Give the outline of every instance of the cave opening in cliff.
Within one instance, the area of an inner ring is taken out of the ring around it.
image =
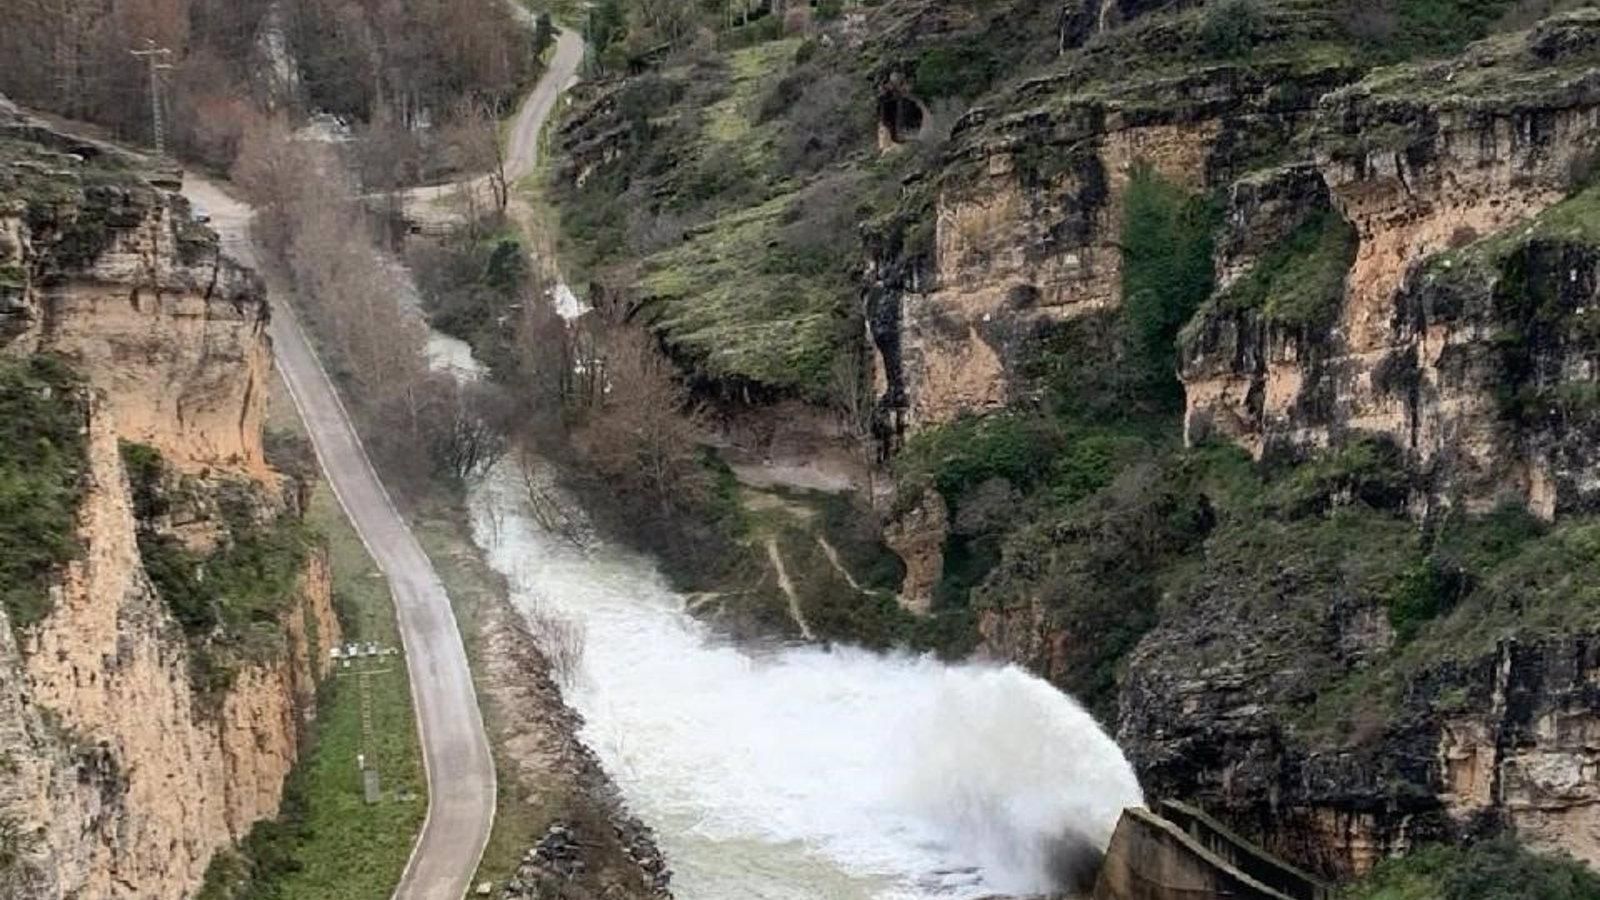
[[[900,144],[920,138],[926,117],[923,105],[914,98],[898,92],[887,92],[880,98],[879,107],[880,128],[892,144]]]

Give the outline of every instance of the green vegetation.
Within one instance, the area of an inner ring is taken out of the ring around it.
[[[236,851],[217,854],[197,900],[379,900],[393,893],[426,810],[427,800],[404,662],[386,660],[366,680],[372,727],[370,736],[362,733],[361,684],[348,670],[336,670],[320,691],[314,741],[289,778],[278,818],[258,823]],[[398,646],[393,604],[384,580],[326,485],[320,485],[314,493],[306,520],[327,540],[337,612],[347,640]],[[366,806],[354,759],[361,752],[380,772],[384,797],[377,805]]]
[[[1206,7],[1200,28],[1200,40],[1211,55],[1222,58],[1238,57],[1247,53],[1261,38],[1266,29],[1265,14],[1257,0],[1223,0]]]
[[[1352,0],[1358,11],[1350,17],[1365,52],[1375,61],[1389,62],[1461,52],[1458,60],[1408,63],[1374,71],[1364,82],[1377,98],[1416,101],[1468,102],[1480,108],[1489,104],[1506,104],[1559,91],[1561,85],[1581,80],[1595,63],[1600,53],[1590,42],[1574,41],[1558,56],[1533,51],[1528,33],[1516,30],[1534,25],[1542,14],[1563,6],[1572,10],[1570,22],[1594,22],[1595,10],[1581,10],[1582,3],[1543,2],[1524,0]]]
[[[1425,846],[1400,857],[1381,862],[1372,873],[1343,892],[1344,900],[1592,900],[1600,897],[1600,877],[1577,861],[1565,856],[1546,856],[1529,851],[1507,837],[1462,847]]]
[[[1213,301],[1219,310],[1258,309],[1268,322],[1310,333],[1322,332],[1336,321],[1342,302],[1345,277],[1355,257],[1357,238],[1354,229],[1335,212],[1326,210],[1309,218],[1263,256],[1248,272]]]
[[[1129,362],[1140,375],[1146,389],[1166,403],[1182,404],[1182,390],[1176,378],[1174,342],[1179,331],[1211,293],[1215,279],[1212,267],[1212,231],[1218,219],[1214,206],[1203,198],[1191,196],[1146,166],[1134,170],[1126,191],[1121,239],[1123,308],[1127,323]]]
[[[218,494],[223,535],[217,548],[208,553],[197,552],[155,520],[176,503],[188,502],[182,479],[168,471],[157,450],[148,446],[124,442],[120,448],[132,489],[135,511],[141,516],[137,542],[145,571],[190,642],[193,681],[200,693],[215,701],[226,691],[239,667],[281,646],[281,619],[298,595],[298,585],[313,541],[303,524],[286,515],[264,524],[256,520],[252,485],[224,485]]]
[[[60,568],[81,550],[74,534],[77,510],[85,488],[87,407],[83,383],[60,359],[42,354],[21,360],[0,360],[0,597],[13,628],[25,628],[42,620],[50,611],[49,585],[60,575]]]
[[[504,222],[494,222],[495,227],[463,229],[439,241],[412,241],[407,248],[407,262],[413,272],[431,327],[467,342],[491,368],[506,364],[508,334],[503,322],[523,298],[529,275],[523,247],[515,229]]]
[[[1503,23],[1517,25],[1521,22],[1506,23],[1507,16],[1530,4],[1516,0],[1348,0],[1343,21],[1366,55],[1379,62],[1392,62],[1422,56],[1438,56],[1458,52],[1469,43],[1484,37]]]
[[[715,221],[709,228],[677,247],[647,258],[640,288],[649,299],[646,310],[651,326],[672,347],[710,377],[751,382],[817,399],[825,398],[843,334],[852,325],[847,312],[852,289],[839,241],[848,209],[835,206],[829,192],[841,187],[832,183],[774,200]]]
[[[913,71],[912,84],[918,95],[930,100],[949,97],[973,97],[983,92],[1000,72],[1001,62],[989,48],[980,43],[963,42],[959,44],[935,46],[924,50],[918,58]]]
[[[0,197],[20,200],[25,223],[54,237],[42,245],[48,265],[34,264],[46,272],[92,263],[108,246],[113,236],[112,218],[126,221],[131,210],[157,206],[156,191],[121,157],[102,152],[83,160],[36,142],[0,138],[0,159],[11,164],[0,178]]]

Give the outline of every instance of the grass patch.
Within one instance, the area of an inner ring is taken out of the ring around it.
[[[815,398],[825,396],[847,318],[851,286],[839,260],[830,257],[824,244],[833,234],[789,236],[786,227],[801,196],[789,194],[720,219],[682,245],[647,258],[641,286],[649,299],[650,324],[677,353],[692,360],[700,371],[714,378],[746,381]]]
[[[360,683],[353,670],[339,670],[321,687],[313,745],[291,773],[279,818],[258,823],[237,851],[217,855],[197,900],[382,900],[392,895],[428,806],[404,657],[384,657],[358,664],[385,671],[367,676],[372,724],[372,738],[362,735]],[[399,646],[399,636],[388,586],[326,484],[317,486],[306,521],[327,539],[336,604],[347,641],[375,641],[381,646]],[[364,753],[380,772],[384,797],[377,805],[365,805],[356,754]]]
[[[75,534],[76,514],[83,495],[87,456],[85,429],[88,415],[83,383],[60,359],[38,354],[25,360],[0,362],[0,597],[13,628],[26,628],[45,618],[51,610],[49,588],[65,563],[76,557],[81,550]]]
[[[1217,308],[1228,310],[1257,309],[1269,322],[1306,331],[1323,331],[1336,321],[1342,302],[1345,276],[1354,260],[1358,242],[1355,230],[1336,213],[1329,210],[1307,220],[1271,249],[1240,279],[1216,299]]]
[[[706,142],[728,145],[739,144],[751,165],[760,165],[770,159],[770,152],[762,153],[762,143],[770,144],[772,135],[766,135],[766,141],[750,140],[761,99],[791,64],[800,42],[798,38],[773,41],[734,51],[727,55],[730,76],[730,89],[727,95],[707,108],[703,128],[703,137]]]

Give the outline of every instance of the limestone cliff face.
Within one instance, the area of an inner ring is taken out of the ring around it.
[[[1346,603],[1327,611],[1318,639],[1292,625],[1224,602],[1201,622],[1158,631],[1147,638],[1131,661],[1118,737],[1138,765],[1147,792],[1190,797],[1264,840],[1275,852],[1329,875],[1361,874],[1386,856],[1422,844],[1509,826],[1530,846],[1569,853],[1593,865],[1600,863],[1596,813],[1600,800],[1594,741],[1600,645],[1590,633],[1502,642],[1492,651],[1437,665],[1407,679],[1398,708],[1374,714],[1361,733],[1329,745],[1274,714],[1288,702],[1311,703],[1315,667],[1358,668],[1393,642],[1381,612]],[[1268,652],[1277,633],[1297,633],[1302,651],[1292,658]],[[1237,652],[1240,631],[1250,632],[1249,653]],[[1196,650],[1197,640],[1218,643],[1216,650]],[[1190,664],[1181,670],[1171,664],[1180,657]]]
[[[1258,310],[1209,310],[1186,334],[1182,373],[1188,397],[1185,434],[1192,442],[1216,435],[1236,441],[1258,456],[1336,444],[1357,433],[1385,435],[1407,450],[1417,468],[1435,477],[1434,492],[1479,509],[1512,496],[1549,518],[1560,504],[1587,502],[1578,477],[1542,449],[1551,441],[1508,436],[1496,397],[1508,374],[1495,342],[1524,324],[1506,304],[1493,302],[1527,274],[1476,270],[1472,285],[1447,269],[1472,258],[1449,259],[1453,251],[1504,241],[1573,191],[1600,148],[1600,19],[1585,12],[1549,21],[1529,32],[1484,43],[1458,59],[1414,70],[1382,72],[1323,98],[1313,136],[1314,159],[1235,186],[1221,262],[1222,291],[1280,236],[1317,210],[1329,210],[1353,228],[1359,242],[1338,302],[1323,326],[1276,322]],[[1566,287],[1546,251],[1530,251],[1548,264],[1548,284],[1576,309],[1585,305],[1584,262],[1571,257]],[[1539,353],[1574,355],[1573,335],[1547,334]]]
[[[260,440],[271,354],[266,338],[267,306],[255,276],[220,255],[215,234],[190,218],[187,201],[138,177],[121,177],[140,165],[117,150],[54,133],[0,104],[0,138],[36,138],[0,179],[0,314],[0,330],[9,353],[50,352],[64,356],[103,393],[122,437],[154,446],[180,468],[225,467],[261,473],[266,469]]]
[[[282,619],[282,647],[270,660],[244,668],[221,698],[202,698],[192,679],[192,659],[175,621],[145,574],[137,545],[129,489],[110,417],[95,415],[90,424],[90,487],[79,516],[84,557],[68,566],[51,615],[26,633],[14,637],[8,622],[3,667],[8,696],[23,703],[13,727],[22,727],[3,748],[18,770],[0,812],[31,836],[29,864],[41,879],[28,897],[183,897],[199,885],[212,852],[244,836],[253,821],[276,814],[284,778],[295,760],[314,708],[314,686],[327,667],[326,647],[338,637],[325,558],[314,554],[301,577],[296,599]]]
[[[1290,456],[1374,434],[1393,443],[1404,457],[1412,515],[1430,522],[1458,507],[1478,511],[1509,501],[1549,520],[1597,508],[1595,388],[1600,348],[1587,316],[1600,305],[1600,254],[1590,166],[1600,146],[1600,15],[1588,11],[1550,19],[1530,31],[1485,41],[1451,62],[1379,72],[1320,100],[1309,159],[1264,170],[1231,186],[1226,231],[1218,243],[1219,292],[1184,333],[1181,346],[1188,440],[1226,438],[1262,457]],[[1331,874],[1361,873],[1384,856],[1420,843],[1509,827],[1529,844],[1600,863],[1593,733],[1597,725],[1595,636],[1577,614],[1500,639],[1493,649],[1452,644],[1391,684],[1358,679],[1403,650],[1380,597],[1349,587],[1288,611],[1310,589],[1304,566],[1291,559],[1274,570],[1274,604],[1223,578],[1144,638],[1129,659],[1119,702],[1119,733],[1151,791],[1193,797],[1267,839],[1280,853]],[[1240,301],[1238,287],[1296,231],[1321,221],[1354,233],[1353,259],[1342,265],[1326,306],[1293,314]],[[1298,716],[1331,684],[1330,671],[1363,686],[1350,732],[1335,736]],[[1520,603],[1531,586],[1507,587]]]
[[[53,132],[0,108],[0,127],[13,142],[0,171],[0,316],[6,355],[52,351],[78,370],[90,384],[84,495],[76,517],[79,552],[60,574],[46,617],[25,629],[0,620],[0,824],[20,851],[19,862],[0,873],[0,897],[181,898],[198,888],[214,850],[242,837],[254,821],[276,814],[283,784],[313,717],[316,681],[328,671],[327,647],[339,640],[325,555],[308,550],[276,629],[264,629],[263,642],[223,685],[203,683],[193,648],[145,570],[133,493],[120,449],[124,441],[151,445],[178,471],[192,474],[197,499],[252,498],[254,514],[265,520],[295,514],[261,453],[262,384],[270,372],[263,297],[252,276],[217,259],[215,236],[191,221],[181,200],[153,185],[133,160]],[[204,550],[223,532],[201,526],[211,537],[189,542]]]
[[[1131,173],[1140,166],[1194,192],[1224,183],[1247,164],[1257,135],[1291,131],[1305,111],[1302,91],[1314,95],[1349,78],[1340,66],[1301,70],[1269,65],[1251,69],[1227,65],[1144,83],[1123,92],[1084,85],[1085,74],[1073,72],[1023,83],[1004,98],[1005,108],[977,107],[958,123],[942,174],[934,184],[911,186],[929,197],[925,216],[891,241],[869,234],[865,294],[877,352],[882,404],[896,434],[938,424],[961,414],[998,408],[1020,399],[1025,390],[1018,370],[1035,339],[1066,320],[1115,308],[1120,298],[1122,204]],[[1302,90],[1282,90],[1285,81]]]

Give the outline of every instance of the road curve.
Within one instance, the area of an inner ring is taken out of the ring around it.
[[[584,42],[579,34],[567,29],[560,29],[548,69],[522,103],[510,127],[507,142],[507,178],[514,182],[534,172],[537,162],[540,133],[559,96],[575,79],[584,54]]]
[[[534,172],[537,165],[540,133],[561,94],[576,78],[586,49],[581,35],[568,29],[560,29],[546,70],[534,87],[523,99],[506,132],[504,169],[506,180],[514,186],[517,181]],[[411,221],[451,226],[462,222],[462,212],[457,201],[462,191],[470,193],[481,209],[492,209],[493,195],[489,176],[482,175],[474,178],[406,189],[403,193],[404,212]],[[511,6],[531,27],[535,17],[517,2]]]
[[[397,900],[459,900],[468,890],[493,824],[496,792],[495,772],[464,646],[447,594],[426,554],[388,496],[332,384],[300,326],[291,304],[274,297],[271,330],[275,360],[311,437],[321,466],[339,501],[391,586],[404,647],[429,790],[428,814],[394,896]],[[562,89],[574,78],[583,53],[581,38],[562,30],[550,67],[521,105],[509,136],[509,171],[518,177],[534,169],[539,132]],[[210,214],[227,253],[246,265],[257,265],[248,231],[253,210],[205,179],[188,174],[183,192]]]

